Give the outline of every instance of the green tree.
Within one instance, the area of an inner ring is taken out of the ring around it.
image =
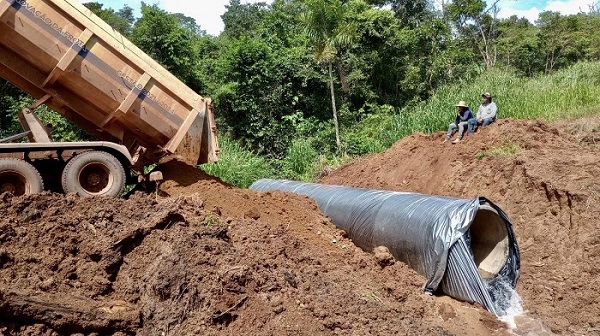
[[[416,27],[422,25],[428,20],[433,18],[433,3],[429,0],[388,0],[386,1],[373,1],[379,5],[389,5],[392,9],[399,21],[401,27],[411,26],[412,27]]]
[[[261,23],[268,10],[267,4],[263,2],[251,4],[241,4],[239,0],[230,0],[228,5],[226,5],[226,12],[221,17],[225,25],[224,34],[230,37],[238,37],[242,35],[248,35],[253,33]]]
[[[600,61],[600,3],[598,3],[595,8],[595,12],[592,12],[592,14],[588,15],[588,20],[587,20],[589,24],[586,30],[589,32],[596,32],[589,35],[589,43],[585,51],[586,59],[592,61]]]
[[[349,71],[348,82],[351,105],[350,108],[356,110],[357,121],[372,111],[390,110],[386,108],[380,109],[376,106],[390,105],[400,107],[427,99],[434,89],[439,85],[453,79],[465,77],[473,71],[472,64],[476,61],[470,48],[464,48],[453,39],[450,27],[444,20],[428,9],[423,7],[424,12],[411,12],[411,20],[407,17],[401,18],[394,11],[375,8],[362,1],[349,1],[349,19],[357,25],[360,39],[345,50],[341,57]],[[422,16],[430,17],[422,22],[416,19]]]
[[[499,62],[509,68],[516,68],[522,73],[528,76],[532,76],[541,70],[541,55],[539,48],[538,28],[532,24],[526,19],[513,16],[499,22],[498,27],[498,50]]]
[[[298,119],[302,119],[303,114],[300,108],[302,104],[301,94],[302,78],[298,77],[298,65],[305,63],[303,50],[277,48],[271,46],[261,38],[243,35],[239,38],[226,40],[227,44],[215,64],[218,85],[213,93],[217,108],[233,137],[261,154],[278,158],[282,156],[288,144],[296,134],[295,127]]]
[[[199,41],[201,30],[195,23],[195,21],[180,14],[171,14],[159,8],[156,4],[151,6],[142,2],[141,11],[143,16],[135,22],[132,34],[132,41],[155,60],[197,92],[203,91],[204,85],[201,78],[197,77],[198,53]]]
[[[16,113],[14,113],[14,107],[19,100],[26,96],[23,92],[4,79],[0,79],[0,138],[13,135],[22,131],[22,129],[16,118]]]
[[[444,9],[445,13],[454,24],[462,37],[471,40],[476,47],[483,60],[484,64],[489,67],[495,65],[496,61],[496,54],[495,43],[497,35],[496,26],[497,22],[496,15],[499,10],[497,6],[498,0],[494,1],[488,8],[485,1],[481,0],[455,0],[448,3]]]
[[[347,6],[339,0],[309,0],[305,2],[307,10],[302,17],[302,21],[304,25],[306,33],[310,39],[313,46],[315,60],[319,63],[326,63],[328,67],[331,100],[336,139],[336,143],[339,151],[342,149],[340,137],[339,126],[336,103],[333,73],[333,64],[338,56],[339,48],[350,45],[357,37],[356,26],[347,20]]]
[[[557,69],[574,63],[584,57],[584,52],[587,41],[588,32],[585,31],[586,26],[585,21],[581,21],[579,18],[588,18],[584,15],[561,16],[558,12],[547,11],[540,14],[536,22],[539,28],[540,50],[545,56],[545,72],[550,73]]]
[[[0,129],[0,138],[17,134],[23,132],[23,128],[19,121],[17,116],[19,111],[35,102],[36,100],[9,84],[3,87],[0,87],[1,92],[7,94],[1,96],[0,103],[0,107],[3,117],[3,123]],[[63,116],[44,105],[42,105],[35,110],[42,123],[52,125],[52,137],[53,141],[61,142],[70,141],[90,141],[95,139]]]
[[[125,36],[129,37],[132,32],[132,28],[135,21],[135,18],[133,14],[133,10],[130,6],[126,5],[122,8],[120,10],[116,11],[110,8],[104,8],[103,4],[96,2],[89,2],[83,4],[95,14],[115,29]]]

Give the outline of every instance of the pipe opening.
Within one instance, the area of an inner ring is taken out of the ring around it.
[[[478,271],[481,277],[485,280],[493,278],[500,272],[506,263],[509,256],[509,237],[507,227],[505,222],[495,209],[484,203],[480,207],[470,227],[471,243],[471,248]]]

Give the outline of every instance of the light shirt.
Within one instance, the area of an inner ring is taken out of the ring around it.
[[[477,111],[476,116],[477,119],[481,119],[496,118],[497,114],[497,106],[493,101],[486,105],[482,104],[481,104]]]

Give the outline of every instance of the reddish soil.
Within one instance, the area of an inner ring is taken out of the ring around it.
[[[436,298],[422,294],[423,278],[382,251],[372,255],[357,248],[319,212],[315,203],[310,198],[276,192],[264,194],[233,188],[192,168],[175,161],[160,167],[167,179],[158,194],[135,194],[128,199],[83,199],[76,196],[51,194],[20,197],[2,195],[0,202],[0,335],[333,335],[421,335],[486,334],[506,335],[505,327],[490,314],[479,308],[444,297]]]
[[[279,192],[263,193],[237,189],[186,165],[173,161],[159,167],[166,179],[156,194],[135,193],[128,199],[83,199],[73,195],[48,194],[20,197],[0,195],[0,335],[449,335],[509,335],[504,325],[481,307],[459,302],[446,296],[432,297],[422,293],[423,278],[379,248],[373,255],[357,248],[320,213],[314,201],[306,197]],[[325,178],[322,182],[385,189],[410,191],[466,197],[486,196],[507,210],[515,226],[522,253],[522,275],[517,286],[529,314],[558,334],[594,334],[600,331],[598,278],[600,249],[598,201],[600,168],[596,164],[600,150],[594,142],[596,131],[572,124],[553,126],[537,121],[501,121],[455,145],[441,142],[443,135],[416,135],[406,138],[384,153],[360,159]],[[523,149],[517,154],[475,157],[489,148],[509,145]]]
[[[529,316],[539,320],[554,333],[573,335],[600,334],[600,208],[597,204],[600,200],[600,148],[598,140],[599,121],[597,117],[558,125],[550,125],[540,121],[524,121],[502,120],[468,137],[458,144],[442,143],[444,136],[442,132],[432,135],[416,134],[400,141],[384,153],[361,158],[325,177],[323,183],[444,195],[466,198],[485,196],[501,206],[509,215],[514,225],[521,252],[521,276],[517,287]],[[517,154],[507,150],[491,155],[492,148],[517,149]]]

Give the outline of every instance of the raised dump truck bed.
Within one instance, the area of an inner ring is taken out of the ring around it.
[[[102,141],[108,141],[124,146],[115,153],[113,149],[107,150],[126,166],[140,167],[174,156],[192,165],[217,161],[218,147],[211,101],[197,94],[111,27],[75,0],[0,0],[0,75],[38,100],[32,108],[22,113],[21,119],[30,141],[45,142],[50,139],[43,136],[44,128],[28,114],[42,102]],[[26,152],[16,145],[14,151],[10,150],[11,144],[0,144],[0,157],[13,157],[27,161],[35,161],[40,155],[34,150]],[[52,156],[66,162],[83,150],[59,151]],[[55,143],[56,148],[61,148],[61,144]]]

